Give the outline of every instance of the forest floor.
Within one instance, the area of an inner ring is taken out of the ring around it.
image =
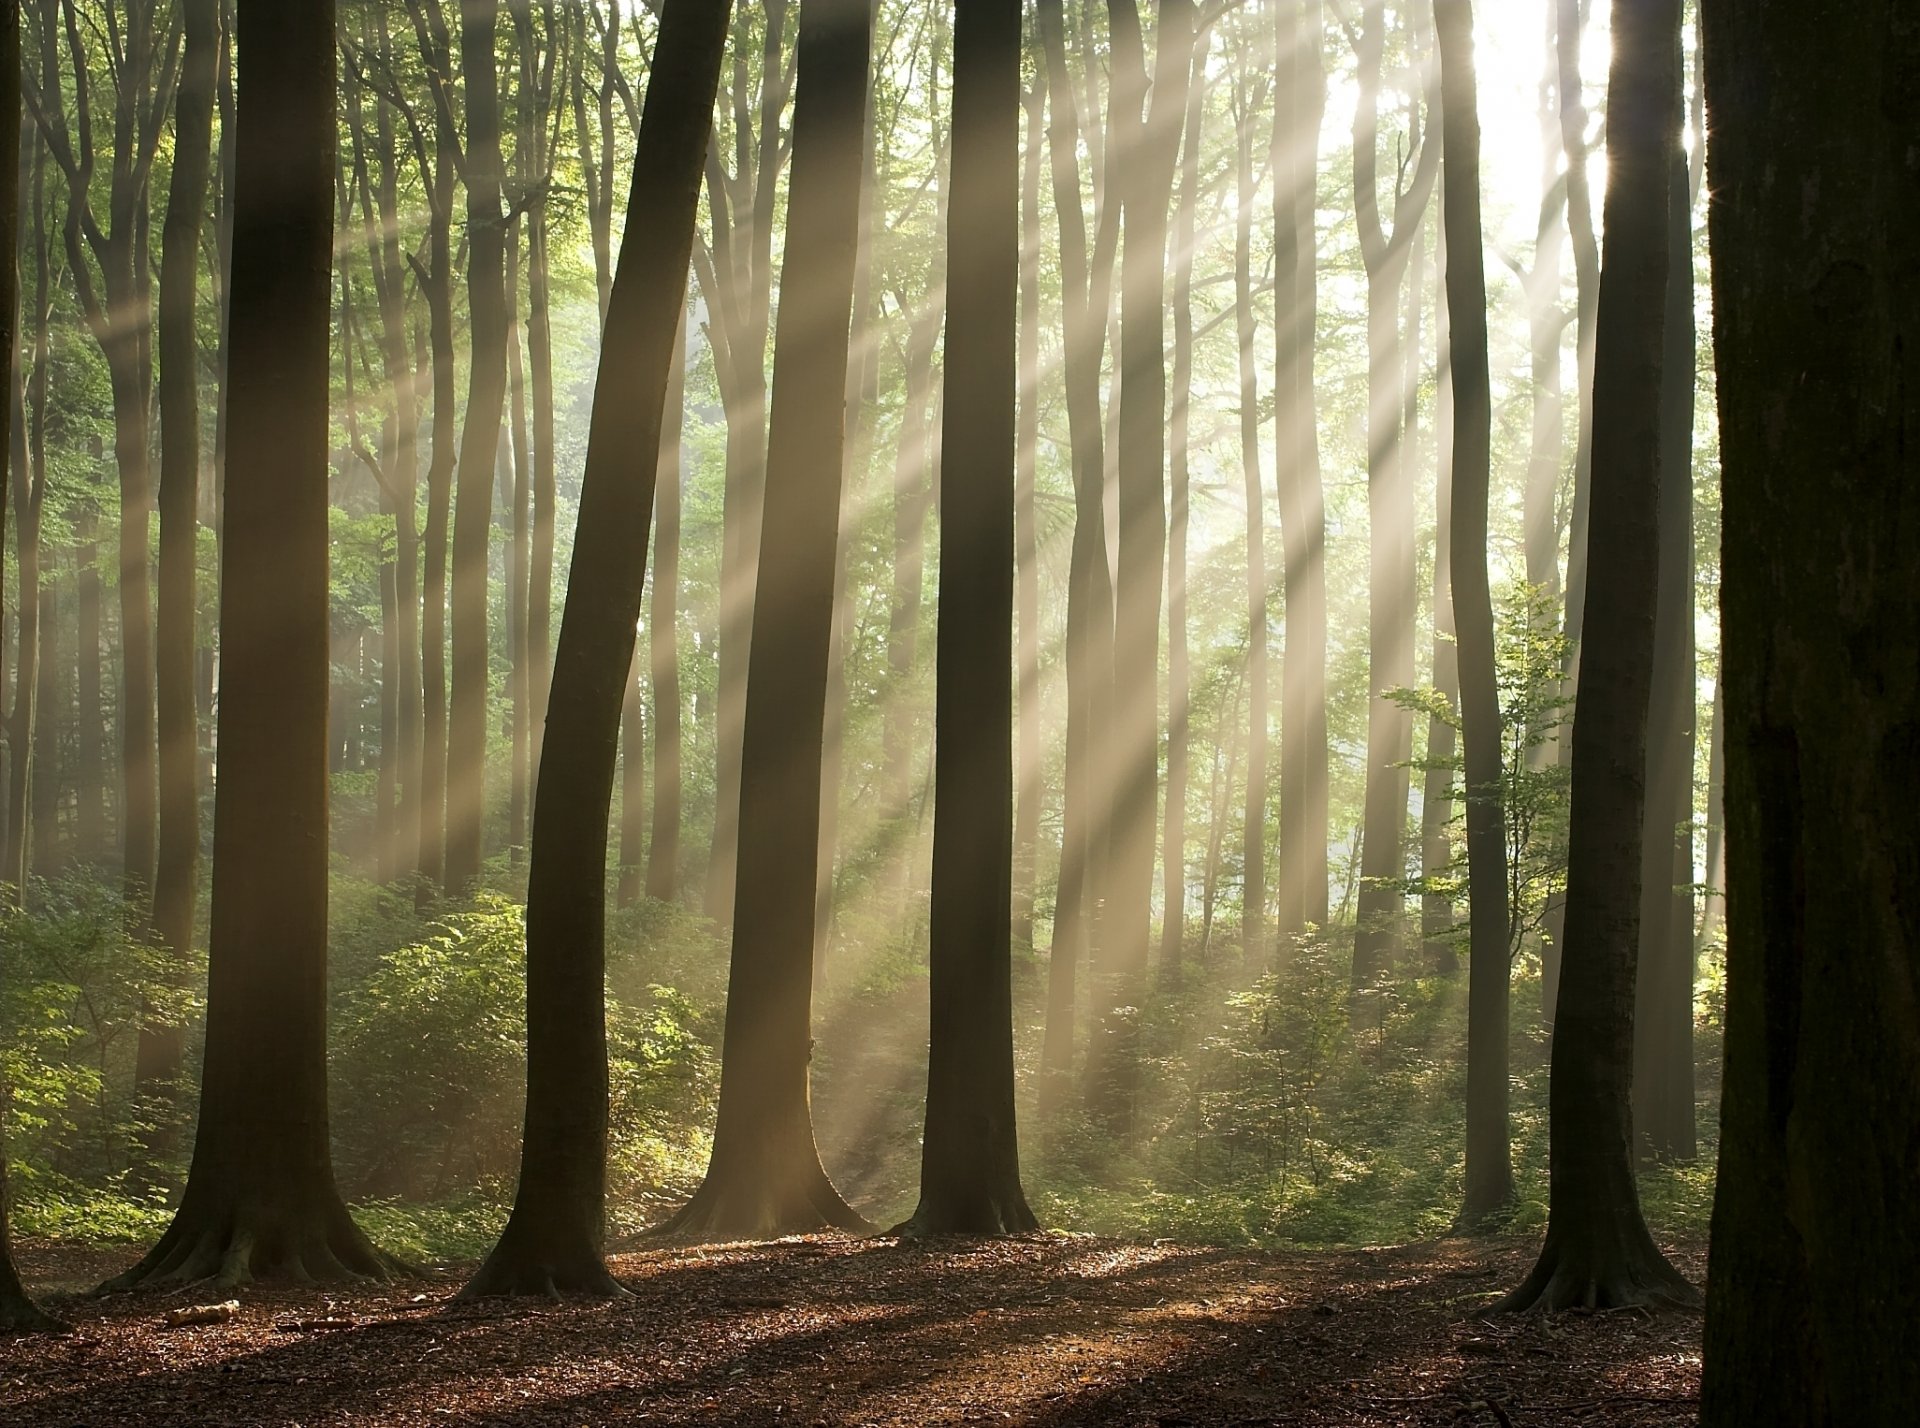
[[[411,1282],[349,1290],[244,1290],[228,1322],[168,1329],[169,1312],[228,1297],[203,1287],[171,1296],[62,1297],[124,1267],[127,1253],[28,1242],[18,1254],[29,1282],[75,1324],[72,1336],[0,1339],[0,1424],[59,1425],[700,1425],[1131,1425],[1490,1425],[1494,1428],[1690,1425],[1697,1416],[1701,1323],[1698,1315],[1568,1314],[1533,1319],[1488,1315],[1487,1306],[1529,1268],[1538,1241],[1531,1237],[1325,1252],[1262,1252],[1065,1237],[904,1245],[892,1240],[804,1239],[761,1245],[632,1250],[613,1261],[634,1296],[612,1304],[450,1303],[463,1275],[452,1266]],[[1703,1246],[1667,1247],[1696,1282],[1705,1270]]]

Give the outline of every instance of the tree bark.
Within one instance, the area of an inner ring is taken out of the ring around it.
[[[1509,917],[1502,787],[1502,727],[1497,688],[1487,553],[1491,420],[1486,304],[1479,191],[1479,128],[1470,0],[1436,0],[1445,173],[1443,196],[1447,260],[1448,358],[1453,383],[1452,500],[1449,535],[1459,665],[1471,908],[1466,1163],[1461,1225],[1469,1228],[1486,1222],[1513,1199],[1508,1110]]]
[[[1566,939],[1552,1050],[1549,1225],[1541,1257],[1526,1281],[1501,1306],[1514,1311],[1692,1303],[1698,1294],[1655,1248],[1641,1214],[1631,1152],[1635,980],[1640,948],[1642,850],[1647,820],[1648,717],[1661,563],[1662,377],[1669,282],[1669,180],[1680,157],[1680,0],[1636,0],[1613,11],[1605,239],[1596,330],[1594,483],[1591,510],[1593,549],[1606,555],[1590,569],[1578,706],[1573,731]],[[1671,854],[1671,828],[1658,838],[1663,858]]]
[[[1329,740],[1327,719],[1325,523],[1314,390],[1318,303],[1316,206],[1319,134],[1328,91],[1322,52],[1323,15],[1320,0],[1289,0],[1276,9],[1276,110],[1271,157],[1275,177],[1276,401],[1277,501],[1283,547],[1284,651],[1282,679],[1278,934],[1284,941],[1328,922]]]
[[[1022,1233],[1038,1228],[1020,1185],[1015,1112],[1010,941],[1013,799],[1011,636],[1013,627],[1018,293],[1021,259],[1019,133],[1022,5],[1016,0],[959,7],[954,29],[953,200],[949,208],[948,281],[967,300],[950,308],[947,330],[940,538],[940,620],[938,628],[928,1090],[919,1205],[900,1231],[905,1235]]]
[[[1250,86],[1246,80],[1244,46],[1237,46],[1234,90],[1236,123],[1235,320],[1239,402],[1238,423],[1246,515],[1245,542],[1248,648],[1245,678],[1247,686],[1247,781],[1243,820],[1242,952],[1250,965],[1263,965],[1266,951],[1266,829],[1269,801],[1267,768],[1269,732],[1269,601],[1266,565],[1265,508],[1261,467],[1258,374],[1255,350],[1257,323],[1252,294],[1253,114],[1269,87],[1264,81]],[[1217,827],[1211,832],[1206,927],[1211,930],[1213,869],[1219,840]]]
[[[1920,939],[1911,891],[1920,841],[1920,803],[1915,802],[1917,697],[1912,654],[1920,635],[1909,535],[1920,512],[1913,443],[1920,407],[1911,365],[1920,326],[1913,235],[1920,211],[1912,175],[1911,99],[1920,83],[1920,43],[1910,7],[1887,1],[1820,7],[1703,4],[1709,208],[1723,483],[1722,607],[1725,704],[1728,995],[1724,1094],[1705,1333],[1702,1422],[1710,1427],[1901,1422],[1920,1399],[1920,1365],[1903,1327],[1920,1320],[1920,1239],[1911,1210],[1920,1132],[1920,1036],[1915,1025]]]
[[[1435,546],[1432,595],[1433,635],[1430,660],[1431,684],[1458,717],[1460,686],[1451,579],[1451,516],[1454,413],[1453,384],[1448,356],[1451,344],[1445,284],[1445,226],[1443,218],[1435,242],[1436,267],[1439,271],[1435,309]],[[1453,862],[1452,839],[1454,771],[1452,764],[1459,750],[1454,720],[1437,714],[1429,719],[1422,810],[1422,875],[1430,884],[1422,899],[1422,927],[1427,964],[1435,973],[1450,977],[1458,971],[1453,897],[1432,882],[1449,875]]]
[[[1035,505],[1035,481],[1039,436],[1039,342],[1041,237],[1040,226],[1040,185],[1045,95],[1040,78],[1021,98],[1027,128],[1020,170],[1020,257],[1017,349],[1018,389],[1014,503],[1014,558],[1018,732],[1014,781],[1016,793],[1012,853],[1012,934],[1015,946],[1031,952],[1034,939],[1034,909],[1041,806],[1045,796],[1041,743],[1039,596],[1038,544]],[[943,420],[953,420],[951,399],[944,406]]]
[[[729,17],[725,6],[666,0],[636,149],[626,225],[607,312],[581,494],[581,511],[554,665],[549,734],[535,796],[528,899],[528,1094],[520,1178],[510,1222],[464,1294],[606,1294],[619,1292],[602,1259],[608,1096],[604,993],[605,867],[622,695],[632,665],[664,403],[643,398],[666,390],[685,289],[699,189]]]
[[[799,17],[793,168],[783,262],[765,492],[766,508],[749,650],[740,780],[756,794],[740,806],[738,871],[719,1105],[712,1156],[705,1182],[661,1231],[683,1237],[763,1237],[866,1224],[841,1198],[818,1161],[808,1097],[822,738],[834,599],[832,587],[844,461],[842,416],[858,232],[861,147],[872,22],[870,0],[802,0]]]
[[[359,1233],[335,1189],[330,1159],[326,1091],[328,544],[328,353],[335,166],[335,18],[332,4],[239,0],[237,44],[249,57],[239,83],[229,456],[221,614],[223,670],[206,1047],[199,1133],[180,1209],[157,1245],[114,1286],[269,1278],[384,1277],[397,1266]]]
[[[677,623],[686,351],[686,315],[682,312],[672,355],[664,406],[654,518],[655,555],[648,626],[650,679],[653,702],[653,755],[654,789],[646,878],[646,896],[666,903],[675,900],[678,890],[682,781],[681,721],[682,717]]]

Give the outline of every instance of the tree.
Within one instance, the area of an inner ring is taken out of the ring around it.
[[[833,1226],[864,1228],[822,1169],[814,1140],[808,1090],[822,743],[843,459],[843,412],[858,230],[861,153],[872,22],[870,0],[802,0],[799,17],[793,167],[776,342],[763,532],[749,652],[741,779],[756,795],[740,804],[738,865],[719,1107],[707,1179],[661,1232],[685,1236],[762,1237]]]
[[[1323,15],[1320,0],[1286,0],[1276,7],[1276,98],[1273,142],[1276,322],[1276,484],[1282,543],[1283,639],[1278,934],[1285,940],[1328,921],[1328,786],[1326,532],[1314,394],[1314,368],[1318,306],[1317,243],[1318,141],[1327,92],[1322,46]]]
[[[1502,808],[1501,717],[1497,689],[1492,605],[1487,563],[1491,420],[1486,304],[1479,189],[1479,128],[1470,0],[1436,0],[1444,158],[1443,199],[1449,339],[1447,356],[1453,387],[1452,485],[1448,539],[1458,651],[1471,905],[1466,1166],[1461,1222],[1468,1227],[1484,1221],[1513,1197],[1508,1114],[1509,953],[1505,827]]]
[[[959,5],[954,30],[953,201],[949,209],[949,282],[968,297],[948,315],[941,495],[935,802],[929,993],[932,1012],[920,1203],[900,1232],[907,1235],[1020,1233],[1038,1228],[1020,1185],[1015,1112],[1010,945],[1013,801],[1011,635],[1013,626],[1016,309],[1020,262],[1018,124],[1020,110],[1021,6],[1018,0]]]
[[[354,1226],[334,1184],[328,1135],[326,1075],[328,588],[328,358],[336,148],[335,17],[332,3],[239,0],[236,39],[247,60],[239,82],[230,333],[232,352],[220,638],[223,660],[206,1041],[199,1129],[185,1191],[172,1224],[151,1251],[113,1286],[266,1278],[386,1277],[396,1266]]]
[[[1517,1310],[1691,1302],[1694,1291],[1655,1248],[1640,1212],[1631,1147],[1631,1092],[1635,981],[1640,948],[1642,849],[1646,818],[1647,724],[1661,558],[1662,372],[1669,275],[1668,207],[1680,120],[1679,0],[1646,0],[1614,9],[1604,247],[1596,330],[1594,468],[1590,534],[1604,556],[1590,570],[1573,748],[1565,943],[1552,1053],[1550,1104],[1550,1207],[1546,1241],[1536,1268],[1502,1306]],[[1659,838],[1663,854],[1670,857],[1670,831]]]
[[[654,792],[645,882],[647,897],[670,902],[677,894],[681,808],[681,703],[677,612],[686,350],[686,318],[683,311],[674,349],[663,413],[659,473],[655,496],[654,529],[655,552],[648,625],[653,721]]]
[[[454,494],[451,625],[452,664],[447,753],[447,825],[444,882],[457,891],[479,875],[483,854],[486,717],[490,682],[487,619],[487,559],[495,462],[506,393],[508,320],[505,280],[507,227],[501,204],[503,172],[495,43],[499,0],[461,0],[460,54],[467,131],[463,174],[467,191],[468,294],[472,358]]]
[[[16,317],[19,307],[19,270],[16,256],[20,200],[18,185],[0,185],[0,392],[10,391],[15,381],[13,365],[17,348]],[[0,1333],[28,1330],[58,1330],[65,1327],[34,1305],[21,1283],[12,1256],[7,1178],[4,1116],[0,1114]],[[0,6],[0,175],[19,171],[20,124],[15,118],[21,110],[20,6]],[[12,450],[10,425],[15,418],[12,400],[0,401],[0,453]],[[12,751],[16,762],[27,756],[17,743]]]
[[[155,938],[182,961],[193,943],[200,835],[197,759],[196,583],[200,444],[196,320],[198,251],[211,159],[211,131],[220,18],[215,0],[185,0],[182,72],[177,91],[172,168],[163,237],[158,311],[162,437],[159,503],[160,526],[157,575],[156,678],[158,702],[159,838],[151,917]],[[184,1058],[184,1028],[176,1024],[142,1026],[135,1081],[138,1087],[171,1103]],[[148,1144],[149,1155],[164,1156],[172,1136],[163,1128]]]
[[[521,1172],[509,1224],[464,1294],[605,1294],[621,1292],[603,1265],[608,1080],[604,991],[605,869],[622,700],[632,661],[644,585],[647,525],[653,508],[664,404],[685,291],[700,184],[727,30],[728,8],[689,0],[668,0],[663,9],[653,72],[638,134],[625,232],[607,307],[575,546],[555,655],[548,729],[534,801],[527,918],[528,1080]]]
[[[1355,1025],[1378,1024],[1377,983],[1389,973],[1401,937],[1412,717],[1388,692],[1413,685],[1417,574],[1414,547],[1413,453],[1403,409],[1407,389],[1400,323],[1400,299],[1438,169],[1439,143],[1431,133],[1421,142],[1418,99],[1410,110],[1408,144],[1419,142],[1418,159],[1396,173],[1390,232],[1382,221],[1378,192],[1378,96],[1385,39],[1385,0],[1368,0],[1357,44],[1359,87],[1353,124],[1353,173],[1356,217],[1367,280],[1368,409],[1367,414],[1370,570],[1368,639],[1369,709],[1361,874],[1349,995]]]
[[[1882,0],[1840,6],[1706,3],[1702,4],[1715,331],[1723,477],[1722,613],[1725,704],[1728,998],[1722,1134],[1708,1279],[1701,1420],[1709,1426],[1903,1422],[1920,1398],[1920,1365],[1904,1328],[1920,1320],[1920,1238],[1912,1211],[1920,1121],[1914,989],[1920,982],[1920,933],[1911,892],[1920,843],[1914,736],[1920,705],[1912,655],[1920,636],[1910,536],[1920,515],[1913,440],[1920,414],[1910,357],[1920,334],[1910,100],[1920,82],[1920,42],[1909,6]]]

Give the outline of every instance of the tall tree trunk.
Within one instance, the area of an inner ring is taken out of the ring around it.
[[[103,698],[102,659],[102,590],[99,570],[98,517],[89,503],[76,518],[74,558],[76,569],[76,791],[75,862],[99,866],[109,855],[109,815],[105,757],[108,717]],[[98,488],[97,476],[89,483]]]
[[[616,906],[627,907],[640,895],[644,879],[645,799],[645,723],[641,676],[642,667],[636,650],[625,684],[620,731],[621,804]]]
[[[682,703],[677,630],[685,367],[686,363],[686,318],[683,310],[671,360],[663,412],[654,519],[655,557],[652,575],[650,619],[648,623],[650,676],[654,715],[653,732],[654,793],[646,875],[646,896],[666,903],[675,900],[678,890],[682,763],[681,730]]]
[[[1419,142],[1419,156],[1410,180],[1396,172],[1391,232],[1382,223],[1378,192],[1378,99],[1385,34],[1385,0],[1368,0],[1358,41],[1358,93],[1352,131],[1355,207],[1367,282],[1367,450],[1370,541],[1367,756],[1359,889],[1350,990],[1351,1013],[1355,1026],[1377,1026],[1383,1009],[1378,994],[1402,942],[1412,713],[1394,702],[1389,693],[1413,685],[1416,608],[1414,453],[1404,409],[1408,390],[1401,329],[1401,292],[1434,182],[1439,147],[1422,141],[1417,99],[1410,120],[1409,144]]]
[[[1018,397],[1014,489],[1014,560],[1017,688],[1016,695],[1017,740],[1014,783],[1016,797],[1012,850],[1012,936],[1015,947],[1031,952],[1033,945],[1036,869],[1044,785],[1041,743],[1038,537],[1035,506],[1035,480],[1039,439],[1040,185],[1045,97],[1041,79],[1021,99],[1027,122],[1020,174],[1020,284],[1017,339]],[[945,404],[943,420],[953,420],[951,399]]]
[[[487,617],[487,565],[494,468],[505,396],[508,316],[505,303],[506,224],[501,205],[502,169],[495,47],[498,0],[461,0],[460,53],[465,105],[468,266],[467,271],[472,356],[456,483],[452,562],[452,677],[448,728],[445,886],[458,892],[479,876],[484,853],[486,714],[490,681]]]
[[[1520,1310],[1694,1302],[1699,1296],[1654,1246],[1641,1214],[1631,1151],[1635,986],[1641,936],[1643,847],[1647,830],[1648,704],[1654,669],[1665,451],[1662,371],[1670,292],[1669,202],[1677,167],[1683,204],[1685,165],[1679,147],[1681,109],[1680,0],[1637,0],[1614,9],[1602,276],[1596,332],[1594,480],[1590,534],[1605,558],[1590,569],[1579,700],[1573,731],[1566,944],[1552,1050],[1549,1225],[1536,1269],[1502,1307]],[[1668,825],[1659,834],[1659,874],[1666,877],[1673,835]]]
[[[395,1267],[354,1226],[334,1185],[329,1148],[326,1085],[328,546],[328,350],[335,166],[335,18],[332,4],[239,0],[237,43],[249,58],[240,80],[232,314],[233,385],[221,611],[223,668],[213,904],[203,1093],[191,1172],[175,1220],[159,1242],[117,1286],[219,1280],[382,1278]]]
[[[832,586],[844,460],[842,417],[858,234],[861,145],[872,26],[871,0],[802,0],[799,17],[793,168],[783,262],[765,492],[767,505],[749,650],[740,780],[755,793],[740,806],[738,875],[719,1102],[711,1162],[703,1185],[664,1228],[675,1234],[716,1238],[758,1237],[863,1225],[822,1169],[814,1139],[808,1092],[822,738],[834,599]]]
[[[1208,35],[1200,35],[1194,43],[1186,99],[1179,193],[1173,237],[1173,306],[1174,340],[1171,404],[1168,426],[1170,485],[1167,586],[1168,616],[1168,707],[1163,862],[1164,879],[1161,980],[1170,986],[1179,984],[1185,940],[1187,811],[1189,777],[1190,659],[1188,637],[1188,537],[1190,494],[1190,415],[1193,381],[1192,275],[1202,118],[1204,113]]]
[[[948,248],[950,284],[968,300],[952,307],[948,320],[940,536],[940,607],[966,617],[941,619],[938,627],[928,1089],[919,1205],[901,1230],[905,1235],[1023,1233],[1038,1228],[1020,1184],[1016,1127],[1010,935],[1013,802],[1011,638],[1014,615],[1017,308],[1021,255],[1019,137],[1021,0],[959,7],[954,32],[953,185]]]
[[[608,1088],[604,995],[606,858],[620,714],[644,589],[646,544],[664,404],[644,396],[665,391],[682,310],[699,190],[729,18],[726,6],[666,0],[637,141],[627,220],[604,328],[576,537],[553,673],[552,725],[535,794],[528,902],[528,1091],[520,1177],[513,1212],[498,1242],[465,1294],[618,1294],[603,1258]]]
[[[1110,292],[1101,279],[1112,263],[1097,252],[1090,271],[1078,156],[1082,126],[1067,57],[1063,0],[1037,0],[1036,21],[1046,56],[1049,114],[1049,156],[1054,205],[1060,231],[1059,262],[1063,301],[1063,360],[1075,509],[1070,551],[1066,625],[1067,724],[1062,792],[1062,850],[1051,948],[1041,1090],[1042,1115],[1057,1111],[1070,1085],[1075,1041],[1077,968],[1092,964],[1103,896],[1107,838],[1106,779],[1100,758],[1112,699],[1112,596],[1104,511],[1104,436],[1100,408],[1100,369]],[[1096,176],[1100,168],[1100,128],[1090,95],[1086,131]],[[1101,227],[1118,220],[1114,194],[1108,194],[1101,212]]]
[[[1692,434],[1695,374],[1692,262],[1692,215],[1686,156],[1676,143],[1669,176],[1667,289],[1660,397],[1660,512],[1659,584],[1647,733],[1646,808],[1643,847],[1639,955],[1634,1024],[1633,1119],[1635,1153],[1663,1160],[1691,1160],[1695,1151],[1693,1032],[1694,1003],[1693,826],[1696,684],[1694,639]]]
[[[513,468],[510,502],[506,613],[510,667],[508,681],[510,775],[508,833],[509,857],[516,866],[522,855],[526,833],[531,781],[530,696],[531,678],[527,618],[530,584],[532,459],[528,426],[526,368],[519,313],[519,219],[509,223],[506,274],[506,301],[508,316],[508,406]],[[516,157],[524,161],[524,127]],[[523,93],[522,107],[532,99]]]
[[[1450,977],[1458,971],[1452,896],[1438,885],[1452,870],[1453,846],[1449,830],[1453,820],[1454,760],[1458,752],[1456,719],[1459,706],[1460,686],[1451,579],[1451,509],[1454,413],[1453,384],[1448,356],[1451,344],[1445,284],[1445,223],[1442,219],[1434,248],[1440,279],[1436,292],[1435,493],[1435,545],[1432,595],[1433,633],[1430,661],[1431,685],[1454,713],[1444,718],[1438,712],[1428,720],[1427,758],[1422,807],[1422,875],[1429,885],[1422,899],[1422,926],[1427,964],[1436,973]]]
[[[200,837],[199,798],[196,764],[198,733],[196,679],[198,483],[200,455],[197,319],[199,244],[211,162],[211,132],[220,18],[215,0],[183,0],[185,47],[174,122],[174,149],[165,222],[158,312],[162,441],[159,501],[157,660],[160,843],[150,912],[154,937],[170,955],[177,976],[184,977],[193,941]],[[149,1172],[171,1155],[176,1136],[171,1116],[185,1054],[185,1027],[148,1020],[141,1027],[135,1073],[135,1091],[161,1106],[143,1145]]]
[[[1920,83],[1920,46],[1910,6],[1882,0],[1827,8],[1703,3],[1714,324],[1723,478],[1722,609],[1726,690],[1727,1004],[1725,1084],[1705,1327],[1702,1421],[1709,1428],[1902,1422],[1920,1399],[1920,1363],[1902,1326],[1920,1322],[1920,1247],[1911,1208],[1920,1132],[1920,1038],[1915,1037],[1920,933],[1912,891],[1920,834],[1914,730],[1920,717],[1912,653],[1920,641],[1910,537],[1920,513],[1913,444],[1920,411],[1911,365],[1920,323],[1912,234],[1920,214],[1912,172],[1911,99]]]
[[[1325,523],[1314,391],[1314,365],[1318,311],[1316,226],[1318,141],[1328,88],[1322,56],[1323,15],[1320,0],[1289,1],[1276,8],[1276,102],[1272,162],[1275,178],[1276,402],[1277,500],[1283,548],[1284,648],[1282,679],[1278,934],[1285,940],[1328,922],[1329,740],[1327,719]]]
[[[1245,551],[1248,648],[1245,679],[1247,686],[1247,781],[1243,820],[1242,952],[1250,965],[1260,965],[1266,951],[1266,826],[1269,804],[1267,771],[1269,714],[1269,603],[1266,566],[1265,509],[1261,469],[1258,370],[1255,349],[1257,322],[1252,293],[1251,248],[1254,192],[1252,119],[1260,98],[1271,90],[1265,81],[1248,85],[1243,50],[1234,81],[1236,208],[1234,268],[1240,451],[1246,511]],[[1211,869],[1219,841],[1217,825],[1209,837]],[[1208,896],[1209,930],[1212,896]]]
[[[1435,18],[1439,44],[1444,165],[1443,205],[1447,256],[1448,356],[1454,391],[1453,475],[1449,533],[1459,669],[1471,910],[1466,1161],[1461,1224],[1469,1227],[1485,1222],[1513,1199],[1508,1109],[1509,917],[1502,783],[1502,729],[1497,687],[1487,550],[1490,473],[1491,406],[1480,200],[1480,142],[1470,0],[1436,0]]]
[[[1118,128],[1108,138],[1127,152],[1123,205],[1118,483],[1120,507],[1114,638],[1113,841],[1106,984],[1102,993],[1101,1053],[1092,1089],[1095,1103],[1115,1126],[1125,1126],[1134,1114],[1139,1072],[1135,1014],[1150,941],[1155,808],[1159,780],[1158,689],[1160,602],[1166,549],[1165,434],[1165,265],[1169,202],[1186,99],[1193,44],[1194,8],[1190,0],[1160,0],[1151,109],[1146,111],[1147,74],[1137,12],[1131,0],[1109,0],[1114,35]]]

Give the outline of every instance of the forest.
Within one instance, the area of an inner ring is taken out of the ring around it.
[[[1920,394],[1904,363],[1920,332],[1920,13],[1885,0],[4,0],[0,42],[0,388],[0,1423],[185,1424],[1896,1425],[1920,1410]]]

